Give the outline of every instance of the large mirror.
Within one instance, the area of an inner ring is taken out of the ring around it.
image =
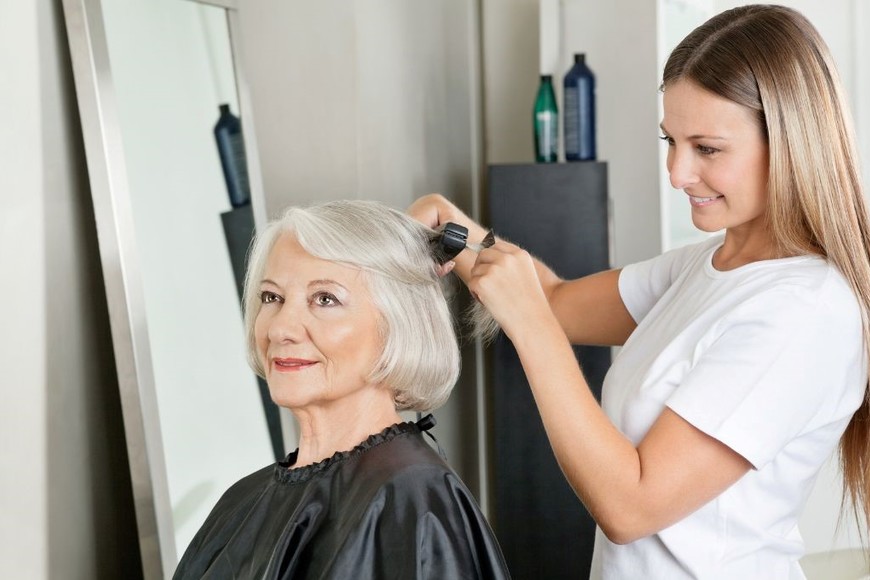
[[[144,570],[146,578],[170,577],[179,557],[220,495],[237,479],[274,460],[284,452],[278,415],[264,386],[247,367],[238,282],[255,220],[261,224],[265,213],[252,125],[242,73],[232,40],[237,26],[234,0],[63,0],[89,171],[119,379]]]

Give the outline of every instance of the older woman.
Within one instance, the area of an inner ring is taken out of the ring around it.
[[[374,202],[344,201],[307,208],[292,208],[260,234],[252,252],[245,290],[245,316],[251,365],[268,382],[273,401],[292,411],[300,427],[299,447],[284,460],[243,478],[224,494],[186,551],[175,574],[176,578],[508,578],[502,554],[472,495],[457,476],[420,436],[434,423],[429,417],[416,423],[402,422],[397,410],[431,411],[446,401],[458,375],[459,355],[451,318],[430,251],[433,232],[401,213]]]

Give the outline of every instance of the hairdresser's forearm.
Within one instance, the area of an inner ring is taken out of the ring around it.
[[[591,275],[577,280],[565,281],[555,274],[546,264],[531,256],[538,281],[555,315],[572,343],[595,345],[622,345],[635,327],[635,323],[625,308],[618,291],[619,272],[615,270]],[[468,228],[468,244],[475,246],[479,244],[489,232],[440,194],[429,194],[418,199],[409,210],[416,218],[433,227],[443,226],[447,222],[453,222]],[[465,249],[454,258],[454,271],[467,285],[471,277],[470,273],[478,254],[472,249]]]
[[[604,532],[615,542],[628,541],[646,533],[655,523],[644,519],[640,456],[632,443],[614,427],[598,405],[577,365],[571,348],[554,319],[549,319],[534,332],[527,332],[511,337],[523,365],[550,441],[560,466],[568,481]]]

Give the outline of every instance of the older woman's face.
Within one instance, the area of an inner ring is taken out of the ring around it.
[[[273,399],[279,405],[293,409],[315,406],[326,406],[338,400],[349,401],[376,386],[367,384],[367,378],[382,351],[382,343],[379,333],[380,316],[372,301],[364,275],[361,271],[312,256],[303,249],[292,235],[284,234],[278,240],[271,251],[260,286],[261,308],[255,322],[256,343]]]

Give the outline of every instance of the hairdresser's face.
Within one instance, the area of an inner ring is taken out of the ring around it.
[[[668,144],[667,167],[673,187],[685,191],[691,209],[693,224],[703,231],[712,232],[726,228],[735,233],[764,237],[768,236],[765,226],[769,159],[768,146],[758,122],[750,109],[707,91],[688,81],[680,80],[666,87],[664,93],[664,116],[661,126],[664,138]]]
[[[349,402],[361,402],[379,388],[368,383],[367,378],[382,350],[379,328],[380,315],[372,302],[364,274],[359,270],[314,257],[305,251],[292,235],[284,234],[278,240],[270,252],[263,279],[260,283],[261,308],[255,322],[256,344],[273,400],[279,405],[295,410],[304,409],[309,410],[335,408],[338,400],[345,408]]]

